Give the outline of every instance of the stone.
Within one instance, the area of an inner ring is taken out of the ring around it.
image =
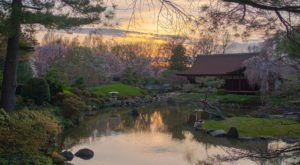
[[[74,154],[72,152],[68,151],[65,151],[60,154],[63,155],[67,160],[68,161],[72,161],[74,157]]]
[[[215,130],[207,130],[206,133],[209,134]]]
[[[253,137],[243,136],[245,137],[241,137],[238,139],[247,141],[254,140],[258,140],[254,137]]]
[[[236,128],[235,127],[231,127],[227,133],[227,137],[232,138],[237,138],[235,139],[239,138],[239,134]]]
[[[94,156],[94,152],[92,150],[85,148],[83,149],[81,149],[75,153],[75,156],[85,160],[89,160],[90,159]]]
[[[262,136],[258,138],[261,140],[274,140],[276,138],[269,136]]]
[[[216,130],[209,132],[210,135],[216,137],[225,137],[227,135],[225,131],[223,130]]]
[[[290,144],[299,142],[299,139],[288,137],[283,137],[285,138],[281,139],[287,143],[291,143]]]

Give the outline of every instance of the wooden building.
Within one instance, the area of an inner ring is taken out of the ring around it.
[[[258,53],[241,53],[239,54],[231,54],[203,55],[199,55],[191,68],[183,72],[177,73],[177,75],[186,77],[190,83],[195,83],[195,78],[198,77],[209,76],[213,76],[219,78],[224,79],[225,83],[223,88],[231,92],[253,92],[257,90],[257,87],[251,87],[248,83],[248,81],[244,75],[244,71],[243,62],[248,59],[254,56],[258,55]]]

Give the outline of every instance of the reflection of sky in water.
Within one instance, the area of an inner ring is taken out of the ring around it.
[[[94,158],[87,161],[76,158],[71,162],[76,165],[97,165],[101,164],[106,165],[167,165],[171,164],[174,165],[186,165],[195,164],[200,160],[205,160],[216,154],[226,154],[225,147],[205,147],[205,144],[197,142],[189,131],[183,132],[184,138],[183,140],[177,140],[172,138],[172,135],[164,131],[165,125],[161,115],[158,111],[149,116],[145,115],[144,119],[147,119],[151,122],[143,122],[148,124],[149,129],[145,129],[144,131],[130,131],[126,133],[120,133],[112,131],[99,135],[99,131],[95,130],[90,138],[84,142],[72,148],[71,151],[75,152],[79,149],[86,147],[92,149],[95,154]],[[249,160],[241,160],[236,164],[255,164]],[[138,119],[135,123],[135,125],[140,125],[143,123]],[[124,125],[120,119],[119,125]],[[145,127],[136,126],[140,129]],[[229,165],[233,163],[225,163]],[[117,127],[114,122],[114,127]]]

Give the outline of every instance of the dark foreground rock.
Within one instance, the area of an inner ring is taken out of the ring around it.
[[[72,161],[74,157],[74,154],[72,152],[68,151],[65,151],[61,153],[67,160],[68,161]]]
[[[85,160],[89,160],[90,159],[94,156],[94,152],[92,150],[85,148],[83,149],[81,149],[75,153],[75,156]]]
[[[231,138],[235,138],[238,139],[239,138],[239,134],[236,128],[235,127],[231,127],[228,132],[227,135],[227,137]]]

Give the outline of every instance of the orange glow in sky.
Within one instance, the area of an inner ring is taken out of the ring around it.
[[[166,42],[166,38],[158,35],[178,35],[185,36],[194,37],[198,38],[196,34],[192,34],[190,30],[187,22],[183,22],[181,18],[166,12],[167,10],[165,9],[160,12],[161,4],[159,0],[136,0],[137,4],[134,9],[133,0],[111,0],[110,3],[118,4],[115,12],[115,16],[112,22],[117,22],[118,25],[111,27],[103,27],[103,25],[86,25],[81,28],[103,28],[124,30],[126,31],[141,32],[139,33],[125,33],[121,35],[106,36],[105,34],[102,35],[104,39],[112,40],[116,42],[122,43],[135,42],[149,42],[161,44]],[[204,0],[199,2],[183,0],[171,0],[178,8],[184,12],[189,15],[199,16],[200,6],[209,2],[208,0]],[[81,40],[88,35],[85,33],[79,33],[75,32],[71,33],[67,33],[59,32],[59,34],[67,38],[71,39],[75,37]],[[35,35],[39,43],[42,43],[43,36],[47,33],[44,31]],[[259,40],[262,36],[254,35],[250,36],[248,40]],[[243,42],[238,37],[233,39],[239,42]],[[205,29],[204,27],[201,29]]]

